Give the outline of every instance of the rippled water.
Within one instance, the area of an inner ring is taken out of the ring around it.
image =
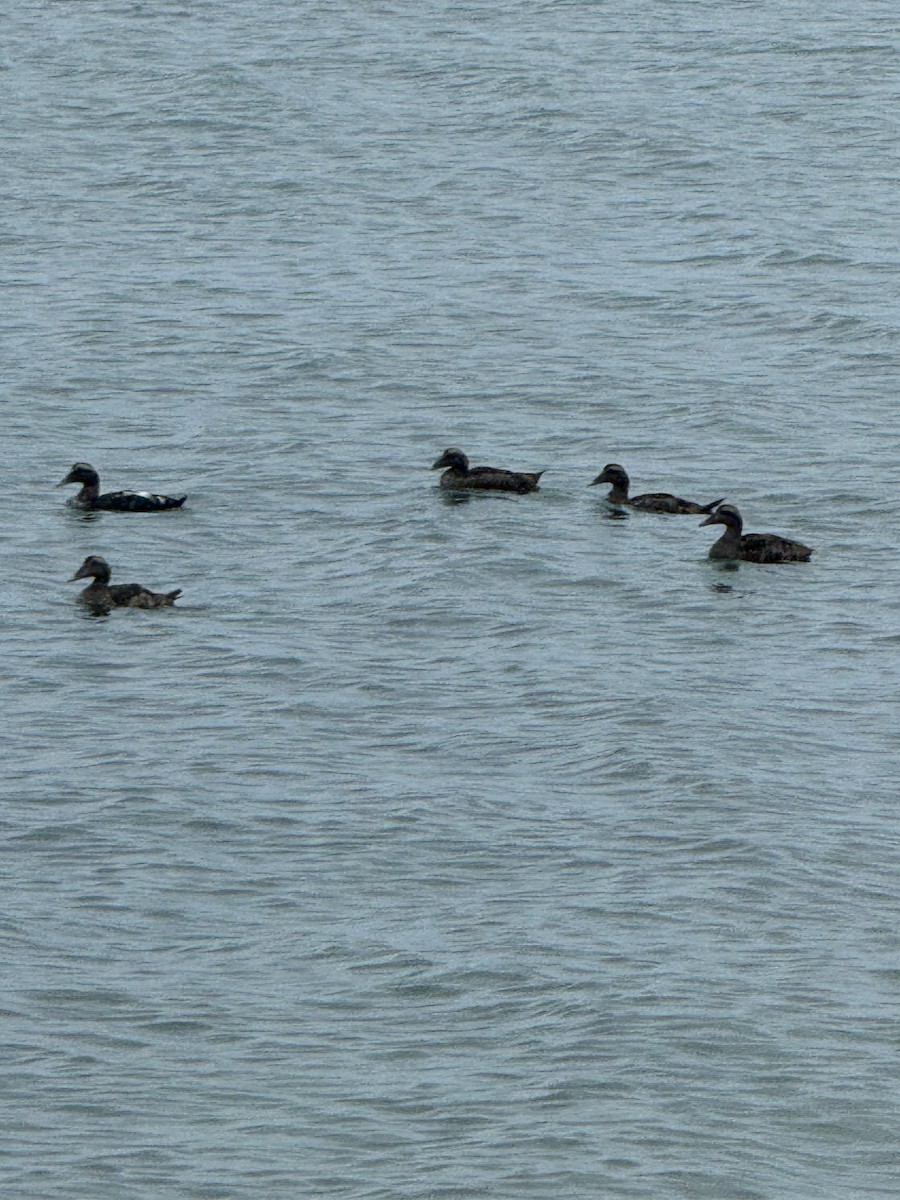
[[[892,1197],[898,1195],[898,761],[898,336],[894,13],[867,3],[548,5],[24,2],[7,15],[0,70],[4,115],[2,371],[7,458],[2,756],[5,1195],[33,1200],[343,1196],[363,1199]],[[725,567],[705,557],[717,533],[696,519],[616,514],[588,483],[607,460],[626,464],[635,488],[738,503],[750,528],[788,533],[817,547],[810,565]],[[66,582],[88,552],[108,557],[116,580],[185,591],[175,610],[85,615]],[[105,485],[190,494],[182,512],[80,515],[52,487],[76,459],[97,465]],[[547,472],[536,495],[443,498],[427,468],[448,444],[494,464]]]

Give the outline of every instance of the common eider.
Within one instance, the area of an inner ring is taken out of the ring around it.
[[[448,448],[430,469],[446,468],[439,481],[441,489],[450,490],[477,489],[511,492],[523,494],[536,490],[543,471],[534,473],[518,472],[486,466],[470,467],[467,457],[459,448]]]
[[[612,485],[607,498],[613,504],[628,506],[639,510],[673,514],[691,514],[710,513],[721,503],[722,498],[705,505],[683,499],[669,493],[647,493],[628,499],[629,478],[625,470],[619,464],[607,464],[589,486],[607,483]]]
[[[78,494],[69,500],[68,504],[93,510],[104,510],[138,512],[153,512],[179,508],[185,503],[186,495],[179,498],[145,492],[119,491],[100,494],[99,476],[96,470],[87,463],[76,463],[57,487],[69,484],[81,484],[81,489]]]
[[[709,549],[709,558],[741,560],[762,563],[807,562],[814,551],[802,543],[770,533],[742,533],[742,518],[737,508],[730,504],[723,504],[700,525],[723,524],[726,531]]]
[[[87,557],[69,582],[91,577],[93,582],[79,593],[78,600],[96,610],[107,610],[114,607],[154,608],[172,605],[182,590],[178,589],[162,594],[153,592],[141,585],[135,583],[110,585],[110,567],[103,557],[92,555]]]

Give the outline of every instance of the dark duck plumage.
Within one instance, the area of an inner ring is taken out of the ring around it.
[[[711,513],[721,502],[721,498],[706,505],[686,500],[668,493],[649,493],[629,498],[629,478],[625,470],[618,464],[607,464],[589,486],[608,483],[612,486],[607,498],[613,504],[628,506],[639,510],[675,514],[692,514]]]
[[[88,509],[137,512],[153,512],[179,508],[185,503],[186,495],[178,498],[146,492],[120,491],[101,494],[98,472],[87,463],[76,463],[57,487],[69,484],[81,484],[81,491],[70,500],[70,504]]]
[[[742,518],[737,508],[729,504],[723,504],[700,525],[723,524],[726,530],[709,550],[709,557],[719,559],[742,560],[762,563],[807,562],[814,551],[802,543],[770,533],[742,533]]]
[[[137,583],[110,585],[110,566],[101,556],[92,555],[87,557],[69,582],[89,577],[94,581],[79,593],[78,600],[96,610],[106,610],[116,607],[154,608],[172,605],[181,592],[181,588],[162,594],[153,592]]]
[[[433,465],[432,469],[446,468],[440,479],[440,488],[450,490],[473,489],[494,490],[524,494],[536,490],[543,471],[534,473],[520,472],[485,466],[470,467],[467,456],[458,448],[448,448]]]

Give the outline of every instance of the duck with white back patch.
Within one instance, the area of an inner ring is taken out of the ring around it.
[[[70,505],[91,510],[142,512],[155,512],[180,508],[186,500],[186,495],[179,498],[145,492],[137,492],[125,490],[100,494],[99,473],[87,463],[75,463],[57,487],[73,484],[81,485],[79,492],[68,501]]]

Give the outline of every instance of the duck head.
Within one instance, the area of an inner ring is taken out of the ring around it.
[[[607,464],[596,478],[591,482],[590,486],[608,483],[617,488],[623,489],[627,492],[629,484],[629,478],[623,467],[617,464]]]
[[[457,471],[462,474],[466,474],[469,466],[467,457],[459,448],[447,448],[440,458],[432,465],[432,470],[436,469],[447,468]]]
[[[700,527],[715,524],[723,524],[740,534],[742,527],[742,517],[735,506],[728,504],[721,504],[715,512],[700,523]]]
[[[84,561],[76,573],[69,581],[70,582],[85,578],[93,578],[103,583],[109,582],[110,574],[110,568],[106,560],[99,556],[89,555]]]
[[[99,477],[97,472],[87,463],[75,463],[72,467],[67,475],[55,486],[59,487],[69,484],[76,484],[92,486],[99,484]]]

